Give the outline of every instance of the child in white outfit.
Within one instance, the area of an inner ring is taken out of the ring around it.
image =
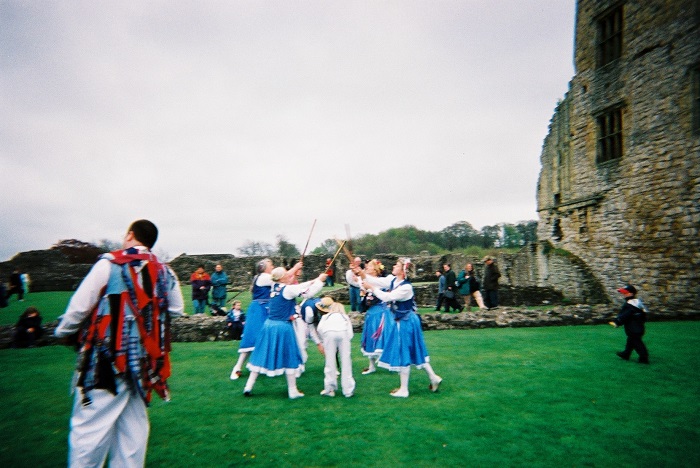
[[[324,314],[317,326],[317,330],[322,340],[325,351],[324,384],[324,389],[320,394],[333,397],[338,386],[337,381],[337,374],[336,353],[339,357],[341,368],[341,387],[344,396],[349,398],[354,395],[355,381],[352,376],[351,347],[350,342],[353,336],[352,322],[346,313],[342,304],[334,302],[331,297],[323,297],[316,307]]]

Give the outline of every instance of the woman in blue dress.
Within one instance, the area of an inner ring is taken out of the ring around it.
[[[252,295],[252,300],[246,312],[246,320],[238,351],[239,357],[230,374],[230,380],[237,380],[241,375],[241,371],[246,360],[254,349],[257,338],[268,316],[269,303],[271,290],[273,283],[271,277],[271,273],[274,267],[272,260],[267,257],[257,263],[256,268],[257,273],[253,280],[251,289]],[[290,274],[294,274],[301,266],[296,266],[290,270]]]
[[[442,379],[436,374],[432,368],[422,332],[420,319],[417,315],[413,289],[409,279],[412,275],[414,266],[409,259],[399,259],[392,269],[392,274],[384,278],[374,277],[358,272],[363,278],[363,286],[381,300],[389,305],[394,318],[385,324],[382,334],[383,348],[378,365],[391,371],[398,372],[400,377],[400,387],[391,392],[391,396],[405,398],[409,396],[409,390],[408,386],[411,366],[425,370],[430,378],[430,391],[437,392]]]
[[[296,382],[297,376],[303,369],[303,363],[293,324],[297,317],[295,298],[300,297],[311,298],[322,289],[326,275],[322,274],[314,280],[299,284],[294,284],[296,268],[301,268],[301,263],[297,263],[293,269],[289,271],[282,267],[278,267],[272,270],[271,277],[273,283],[270,296],[268,317],[259,333],[247,367],[251,372],[244,389],[244,396],[251,396],[253,387],[259,374],[264,374],[270,377],[285,374],[287,381],[289,399],[296,399],[305,395],[297,389]]]
[[[362,300],[362,308],[365,312],[365,318],[361,338],[361,353],[368,358],[369,362],[368,367],[362,371],[363,376],[376,372],[376,363],[382,351],[383,345],[380,341],[384,325],[391,318],[388,306],[370,291],[365,291]],[[373,259],[365,265],[364,274],[375,277],[380,276],[384,266],[377,260]]]

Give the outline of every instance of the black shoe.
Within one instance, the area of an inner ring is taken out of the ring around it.
[[[250,391],[244,391],[244,397],[252,397],[252,392]]]
[[[616,352],[617,355],[622,359],[627,361],[631,358],[630,357],[626,355],[622,352]]]
[[[647,358],[639,358],[638,362],[641,364],[650,364],[649,359]]]

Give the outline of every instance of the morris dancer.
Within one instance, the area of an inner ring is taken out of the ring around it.
[[[379,358],[382,352],[383,344],[379,343],[385,322],[392,318],[388,306],[384,303],[371,291],[367,291],[363,298],[363,310],[365,310],[365,319],[361,339],[361,353],[368,358],[369,362],[368,367],[362,371],[363,376],[376,372],[376,362]],[[384,266],[378,260],[374,259],[367,263],[364,270],[365,274],[374,277],[381,277]]]
[[[409,396],[408,387],[411,365],[425,370],[430,379],[430,391],[437,392],[442,379],[433,370],[424,340],[420,320],[416,313],[417,308],[414,298],[414,292],[409,280],[413,273],[414,266],[409,259],[399,259],[392,269],[392,275],[382,278],[366,275],[358,269],[357,273],[363,277],[363,286],[381,300],[390,304],[394,319],[385,325],[382,335],[384,346],[378,365],[391,371],[399,372],[400,378],[400,387],[391,392],[391,396],[405,398]]]
[[[323,314],[318,326],[318,332],[322,338],[325,351],[324,382],[324,388],[320,394],[325,396],[334,397],[338,384],[338,369],[337,360],[340,360],[341,376],[341,387],[343,395],[347,398],[353,397],[356,383],[352,376],[351,346],[350,342],[354,334],[351,320],[346,313],[342,304],[335,302],[329,297],[325,297],[316,305]]]
[[[102,466],[109,454],[110,466],[136,467],[144,465],[149,433],[149,423],[146,408],[153,390],[165,399],[170,399],[166,382],[170,374],[169,317],[183,315],[184,304],[180,286],[174,273],[150,252],[158,236],[157,226],[146,220],[137,220],[130,226],[124,238],[122,250],[103,255],[92,268],[72,297],[54,335],[67,341],[80,333],[79,341],[82,345],[77,368],[76,392],[70,424],[68,465],[72,467]],[[86,319],[89,323],[81,329]]]
[[[273,283],[269,305],[269,315],[260,332],[247,367],[251,372],[244,389],[244,396],[252,396],[253,387],[259,374],[264,374],[270,377],[286,374],[288,388],[288,395],[290,399],[302,398],[304,394],[297,389],[296,382],[297,376],[303,369],[303,362],[294,330],[293,323],[296,319],[296,297],[311,297],[321,291],[327,274],[322,273],[317,279],[299,284],[291,284],[294,280],[295,272],[278,266],[270,272]]]
[[[351,306],[351,312],[359,312],[361,301],[360,292],[361,286],[359,278],[353,273],[353,268],[361,268],[361,257],[354,257],[346,273],[345,278],[348,285],[350,308]]]
[[[308,357],[307,346],[309,336],[316,345],[319,352],[323,355],[325,351],[320,337],[317,331],[317,326],[321,317],[321,312],[318,308],[318,304],[321,298],[315,297],[303,300],[298,309],[298,313],[299,317],[294,321],[294,326],[301,355],[303,364],[306,364]]]
[[[257,338],[260,331],[268,316],[269,304],[271,288],[273,284],[271,277],[271,273],[274,267],[272,259],[266,258],[257,263],[256,267],[257,273],[253,280],[251,288],[252,294],[252,300],[246,312],[246,322],[238,351],[239,357],[231,372],[230,377],[231,380],[237,380],[241,375],[241,371],[246,360],[254,349]],[[301,268],[301,264],[297,264],[290,271],[292,275]]]

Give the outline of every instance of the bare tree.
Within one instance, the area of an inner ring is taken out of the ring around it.
[[[248,240],[243,244],[243,246],[237,249],[240,255],[245,256],[268,256],[274,254],[274,249],[272,245],[264,242],[259,242]]]

